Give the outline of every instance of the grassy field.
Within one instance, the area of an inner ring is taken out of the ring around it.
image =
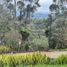
[[[37,65],[33,66],[31,65],[26,66],[29,67],[67,67],[67,65]],[[22,65],[18,66],[16,67],[25,67]]]

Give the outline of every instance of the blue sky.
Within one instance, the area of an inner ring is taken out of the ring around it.
[[[52,3],[52,0],[39,0],[40,7],[36,9],[38,10],[36,12],[35,10],[34,17],[37,18],[46,18],[48,15],[50,11],[49,12],[49,7]]]
[[[52,3],[52,0],[39,0],[39,5],[40,3],[41,7],[39,7],[35,13],[36,14],[39,16],[42,15],[44,17],[46,17],[49,13],[49,7]],[[3,0],[0,1],[1,3],[2,1]]]
[[[37,11],[39,13],[49,13],[49,7],[52,3],[52,0],[40,0],[39,3],[39,4],[42,6],[38,8]]]
[[[37,13],[49,13],[49,7],[51,3],[52,5],[52,0],[39,0],[39,4],[42,6],[38,8],[36,12]],[[1,0],[0,0],[1,3],[3,1]]]

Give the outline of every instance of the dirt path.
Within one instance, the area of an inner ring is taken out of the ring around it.
[[[42,52],[46,54],[46,56],[50,57],[51,58],[56,58],[61,55],[67,55],[67,51],[54,51],[50,52]]]
[[[46,56],[50,57],[51,58],[56,58],[61,55],[67,55],[67,51],[51,51],[47,52],[40,52],[47,55]],[[30,52],[26,53],[17,53],[22,55],[23,54],[32,54],[34,52]]]

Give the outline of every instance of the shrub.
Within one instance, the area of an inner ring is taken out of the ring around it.
[[[6,53],[10,51],[10,48],[6,46],[0,46],[0,53]]]
[[[24,41],[28,38],[31,32],[27,29],[23,27],[23,28],[20,29],[19,32],[23,38]]]
[[[35,52],[37,53],[33,53],[32,58],[33,64],[45,64],[50,62],[48,61],[49,59],[47,56],[39,52]]]
[[[55,59],[55,63],[58,64],[67,64],[67,55],[63,55],[59,56],[59,57]]]
[[[45,50],[49,50],[48,47],[49,49],[48,40],[46,37],[42,36],[40,37],[42,38],[34,38],[31,40],[31,44],[33,45],[31,45],[34,51],[35,50],[36,51],[37,50],[41,51]]]
[[[29,50],[29,45],[28,44],[24,44],[24,50],[27,51]]]
[[[16,60],[14,56],[10,56],[8,59],[8,63],[9,67],[16,67],[17,63],[16,65]]]
[[[2,58],[0,58],[0,67],[4,67],[4,64]]]

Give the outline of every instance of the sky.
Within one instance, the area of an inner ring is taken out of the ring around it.
[[[37,9],[36,14],[39,14],[43,16],[43,17],[47,17],[45,16],[48,15],[50,11],[49,12],[49,7],[52,3],[52,0],[39,0],[39,4],[42,5]]]
[[[39,17],[41,16],[46,17],[49,13],[49,7],[52,3],[52,0],[39,0],[40,7],[36,9],[38,10],[35,12],[35,15],[39,15],[37,16],[36,17],[40,16]],[[3,1],[1,0],[0,0],[1,3]]]

